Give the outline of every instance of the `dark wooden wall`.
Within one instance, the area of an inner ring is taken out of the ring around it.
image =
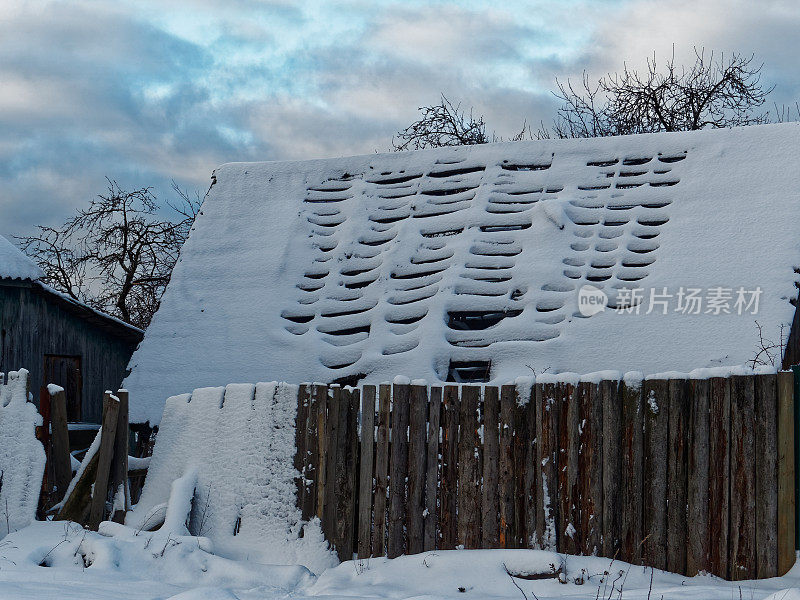
[[[38,403],[38,388],[51,382],[42,381],[44,354],[81,356],[82,382],[82,421],[99,423],[102,415],[103,392],[108,389],[118,389],[126,373],[127,364],[140,336],[135,330],[116,324],[61,299],[34,283],[0,281],[0,373],[25,368],[30,372],[30,388],[34,395],[34,401]]]

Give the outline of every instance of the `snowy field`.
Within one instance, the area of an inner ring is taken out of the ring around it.
[[[127,529],[106,537],[68,523],[38,522],[5,538],[0,544],[0,597],[4,600],[85,600],[116,599],[151,600],[172,598],[183,600],[239,600],[301,598],[486,599],[490,598],[539,600],[568,598],[594,600],[647,599],[716,600],[800,600],[800,567],[795,567],[786,577],[776,579],[733,583],[706,576],[688,578],[601,558],[574,557],[534,550],[485,550],[432,552],[390,560],[378,559],[346,562],[315,577],[301,566],[270,566],[231,561],[204,552],[195,537],[175,538]],[[546,579],[530,579],[544,572]]]

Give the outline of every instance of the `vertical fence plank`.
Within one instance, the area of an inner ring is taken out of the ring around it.
[[[559,441],[558,437],[559,411],[560,406],[556,401],[556,383],[536,383],[535,388],[537,419],[536,437],[538,448],[536,465],[540,470],[541,476],[537,478],[539,482],[537,489],[538,503],[536,534],[537,545],[543,549],[556,551],[558,547],[558,534],[557,530],[558,516],[558,505],[557,507]]]
[[[376,391],[374,385],[364,385],[362,391],[361,420],[361,433],[358,508],[358,558],[365,558],[370,557],[371,553],[373,478],[375,422],[375,409]]]
[[[732,376],[731,381],[731,470],[730,555],[730,580],[754,579],[756,573],[755,522],[755,450],[754,427],[755,421],[754,376]]]
[[[499,526],[498,522],[500,493],[498,493],[499,477],[499,415],[500,409],[498,387],[486,386],[484,390],[483,417],[483,471],[482,494],[482,548],[499,548]]]
[[[709,498],[710,431],[709,427],[710,409],[710,380],[692,379],[690,383],[690,405],[688,457],[688,525],[691,529],[687,546],[687,575],[693,576],[702,571],[711,572],[709,524],[710,513]]]
[[[499,436],[499,460],[498,479],[499,501],[499,545],[503,548],[517,548],[517,529],[515,519],[515,487],[514,454],[514,416],[517,403],[517,391],[515,385],[502,385],[500,395]]]
[[[390,408],[391,398],[391,387],[387,384],[380,384],[379,392],[378,422],[376,444],[375,471],[374,526],[372,544],[372,556],[384,556],[386,547],[385,543],[386,521],[386,511],[388,487],[389,449]]]
[[[324,509],[326,497],[326,473],[328,458],[328,450],[329,446],[328,435],[328,412],[330,405],[329,392],[327,386],[319,384],[314,384],[312,388],[312,394],[316,395],[318,406],[317,418],[318,468],[316,485],[317,491],[316,515],[320,520],[324,532]]]
[[[116,435],[117,421],[120,406],[118,401],[113,397],[110,392],[106,392],[104,398],[104,405],[100,446],[98,450],[98,458],[96,476],[91,499],[88,526],[92,531],[97,531],[99,524],[103,520],[105,511],[111,465],[114,453],[114,444]]]
[[[729,578],[729,531],[730,509],[730,455],[731,451],[730,412],[731,397],[729,379],[719,377],[709,379],[709,455],[714,458],[709,463],[709,560],[711,573],[723,578]]]
[[[667,561],[667,492],[668,470],[667,462],[668,442],[668,426],[669,406],[668,385],[665,380],[645,380],[643,384],[644,416],[643,507],[643,521],[645,541],[643,548],[643,554],[651,565],[660,569],[666,569]]]
[[[622,433],[621,488],[620,506],[622,507],[621,516],[621,548],[620,559],[633,564],[641,563],[642,523],[642,479],[643,457],[643,414],[641,381],[626,381],[622,384],[622,418],[621,429]]]
[[[558,502],[558,518],[559,552],[577,555],[580,551],[579,510],[577,505],[578,487],[577,489],[580,418],[576,396],[576,385],[563,382],[556,386],[556,402],[558,406],[559,419],[558,438],[559,459],[557,496]]]
[[[118,523],[124,523],[126,513],[130,508],[130,496],[128,470],[129,440],[129,394],[127,390],[121,389],[116,392],[119,403],[119,409],[117,421],[117,429],[115,440],[114,456],[112,462],[112,470],[111,485],[113,505],[119,507],[111,516],[112,520]],[[118,494],[122,494],[121,502],[116,499]]]
[[[538,514],[538,504],[541,500],[538,491],[541,480],[541,474],[537,464],[538,448],[536,439],[538,411],[534,387],[527,389],[528,401],[520,404],[519,399],[514,412],[514,460],[516,495],[515,518],[517,525],[517,548],[528,548],[534,546]]]
[[[598,385],[584,380],[578,384],[578,397],[582,424],[580,439],[581,452],[579,458],[580,519],[583,545],[582,554],[589,555],[597,554],[602,549],[602,516],[603,512],[602,465],[602,405],[600,401]]]
[[[668,471],[667,494],[668,501],[667,518],[667,569],[672,572],[685,573],[686,569],[688,535],[687,526],[688,449],[687,444],[690,409],[688,393],[688,379],[671,379],[668,383],[669,392],[668,431]]]
[[[406,384],[394,384],[392,391],[391,454],[389,489],[388,558],[394,558],[403,554],[406,548],[405,522],[406,488],[405,484],[408,472],[408,441],[407,434],[410,407],[409,402],[410,386]]]
[[[408,495],[406,510],[407,546],[407,554],[416,554],[423,551],[424,543],[424,499],[426,464],[427,413],[428,405],[427,388],[423,385],[411,385],[410,397],[409,444]]]
[[[778,575],[781,576],[787,573],[795,563],[795,520],[796,500],[795,496],[794,423],[794,390],[793,372],[780,372],[777,377],[778,413],[777,428],[778,444],[778,530],[777,534],[778,558]]]
[[[303,497],[302,515],[304,520],[308,521],[317,514],[318,492],[319,478],[321,469],[319,453],[319,439],[318,432],[320,403],[324,399],[323,392],[319,390],[322,386],[314,385],[308,386],[309,396],[308,416],[306,422],[306,438],[305,442],[306,456],[304,471],[305,489]]]
[[[304,512],[306,504],[306,487],[305,482],[307,457],[306,436],[307,422],[309,418],[309,406],[310,392],[307,384],[302,384],[298,386],[297,402],[297,409],[295,421],[295,447],[294,466],[297,473],[296,484],[296,497],[297,505],[300,509],[304,519],[307,518]]]
[[[455,548],[457,541],[456,515],[457,507],[458,465],[458,437],[460,405],[458,386],[449,385],[444,387],[442,414],[442,461],[441,494],[439,524],[441,537],[439,547],[446,550]]]
[[[336,494],[337,490],[336,467],[338,461],[339,415],[342,402],[341,393],[341,387],[337,385],[332,385],[328,388],[325,445],[325,478],[323,508],[322,528],[326,538],[335,548],[339,543],[336,534]]]
[[[355,482],[358,437],[357,439],[357,419],[358,407],[360,403],[358,390],[353,390],[346,388],[340,390],[340,404],[338,416],[337,452],[337,462],[335,466],[335,512],[336,548],[340,560],[352,560],[354,544],[354,509],[356,493]]]
[[[620,384],[618,380],[601,380],[600,385],[600,392],[603,415],[603,439],[602,443],[603,463],[602,471],[603,487],[603,539],[602,550],[604,557],[617,557],[620,548],[621,530],[621,512],[625,509],[619,503],[622,480],[622,404],[620,394]]]
[[[439,482],[439,458],[440,424],[442,396],[442,387],[431,387],[430,392],[428,423],[428,435],[426,457],[425,510],[424,533],[424,551],[436,550],[437,534],[437,490]]]
[[[754,433],[755,447],[755,502],[756,536],[755,540],[756,554],[756,575],[759,579],[777,576],[778,570],[777,520],[778,482],[777,413],[777,377],[774,373],[755,376],[755,429]]]
[[[53,500],[58,503],[64,496],[72,478],[72,470],[70,457],[69,438],[65,392],[62,390],[53,395],[50,400],[51,412],[52,444],[50,458],[53,465],[54,484],[55,484]]]
[[[478,409],[480,394],[480,387],[472,385],[464,385],[462,389],[458,449],[459,472],[458,477],[457,534],[458,543],[469,549],[479,548],[481,539],[481,515],[479,462],[475,452],[478,445]]]

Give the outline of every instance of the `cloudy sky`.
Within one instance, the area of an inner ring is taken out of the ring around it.
[[[299,0],[74,0],[70,1],[4,0],[0,4],[0,235],[29,233],[35,224],[58,224],[105,187],[105,175],[127,187],[151,185],[160,198],[170,198],[170,180],[190,190],[206,190],[213,167],[228,161],[301,159],[390,150],[392,134],[415,119],[417,106],[437,102],[440,91],[485,115],[489,128],[504,137],[516,132],[526,118],[529,123],[552,120],[556,105],[550,93],[556,77],[575,77],[585,69],[597,74],[641,61],[653,52],[687,55],[694,44],[718,51],[752,53],[765,63],[764,80],[776,86],[772,99],[781,104],[800,100],[800,4],[794,0],[546,0],[539,1]]]

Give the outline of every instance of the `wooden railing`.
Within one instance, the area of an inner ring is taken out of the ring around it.
[[[795,560],[794,401],[792,373],[691,379],[647,379],[638,383],[615,380],[537,383],[531,387],[384,385],[355,389],[304,384],[299,390],[297,424],[298,501],[305,519],[320,517],[323,530],[342,558],[408,554],[450,548],[545,548],[573,554],[595,554],[691,575],[704,571],[730,579],[764,578],[786,573]]]

